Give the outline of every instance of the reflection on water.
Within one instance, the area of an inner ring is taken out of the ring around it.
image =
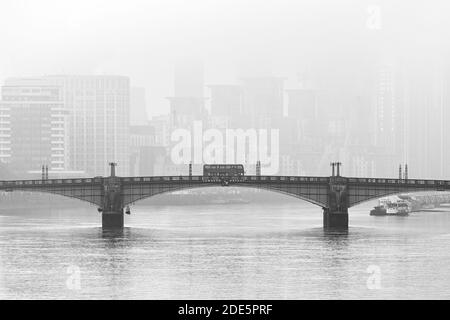
[[[296,204],[248,204],[224,206],[169,206],[135,207],[132,215],[126,217],[126,228],[121,231],[104,231],[100,228],[101,216],[90,206],[74,209],[0,211],[0,298],[113,299],[226,299],[230,298],[263,299],[336,298],[340,299],[395,298],[450,298],[450,276],[447,271],[450,260],[450,213],[443,210],[417,213],[407,217],[372,217],[368,216],[369,206],[357,208],[350,213],[350,227],[348,231],[324,231],[322,227],[322,214],[318,208],[300,202]],[[380,289],[368,289],[370,265],[380,269]]]

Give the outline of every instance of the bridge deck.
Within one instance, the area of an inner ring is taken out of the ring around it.
[[[5,192],[17,190],[35,192],[45,192],[79,199],[97,205],[102,213],[102,226],[107,227],[123,227],[123,207],[145,198],[154,196],[158,194],[193,188],[218,186],[225,185],[254,188],[277,192],[296,197],[312,203],[323,208],[324,220],[324,228],[348,226],[348,208],[365,201],[397,193],[437,190],[450,190],[450,181],[443,180],[402,179],[380,178],[363,178],[334,176],[328,177],[306,176],[262,176],[250,175],[228,178],[225,183],[221,177],[187,176],[158,176],[136,177],[118,177],[113,175],[108,177],[32,180],[22,180],[0,181],[0,190]]]
[[[450,187],[450,180],[434,180],[412,179],[373,178],[355,178],[337,177],[336,182],[350,185],[365,185],[410,186],[429,187],[432,189],[441,186],[446,189],[445,187]],[[16,180],[0,181],[0,189],[17,188],[44,187],[53,186],[93,184],[102,184],[104,180],[109,177],[101,178],[97,177],[95,178],[52,179],[43,180],[39,179],[31,180]],[[232,178],[230,181],[235,183],[244,182],[275,182],[296,183],[300,182],[305,183],[330,183],[335,177],[301,176],[255,176],[247,175],[245,176]],[[195,176],[153,176],[131,177],[117,177],[121,183],[129,184],[130,183],[168,182],[172,181],[175,182],[186,181],[201,182],[205,183],[222,181],[218,178],[205,178],[202,176],[197,175]]]

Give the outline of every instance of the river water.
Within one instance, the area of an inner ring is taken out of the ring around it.
[[[126,227],[123,232],[113,233],[101,232],[101,218],[95,207],[75,202],[76,207],[69,209],[0,209],[0,298],[5,299],[304,299],[450,299],[450,212],[444,209],[414,213],[407,217],[371,217],[368,213],[373,203],[365,204],[350,210],[350,227],[348,232],[325,232],[322,228],[322,214],[320,208],[299,201],[256,204],[181,206],[133,206],[131,215],[126,217]]]

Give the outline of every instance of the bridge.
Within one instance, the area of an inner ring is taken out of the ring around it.
[[[344,177],[339,174],[339,165],[336,175],[333,167],[332,175],[328,177],[304,176],[280,176],[246,175],[229,179],[207,178],[198,175],[176,176],[120,177],[115,175],[115,164],[111,164],[111,172],[109,177],[104,177],[69,179],[52,179],[0,181],[0,191],[19,191],[51,193],[73,198],[88,202],[98,207],[98,211],[102,213],[102,228],[107,229],[124,228],[124,208],[142,199],[177,190],[220,186],[225,187],[229,186],[261,189],[281,193],[301,199],[319,206],[323,209],[323,228],[348,228],[348,209],[353,206],[366,201],[389,195],[408,192],[431,191],[439,191],[450,190],[450,180],[427,180],[380,178],[358,178]]]

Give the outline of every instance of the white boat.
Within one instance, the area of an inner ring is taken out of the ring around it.
[[[389,215],[403,216],[408,215],[411,210],[408,203],[406,201],[398,200],[400,201],[395,201],[387,203],[386,214]]]

